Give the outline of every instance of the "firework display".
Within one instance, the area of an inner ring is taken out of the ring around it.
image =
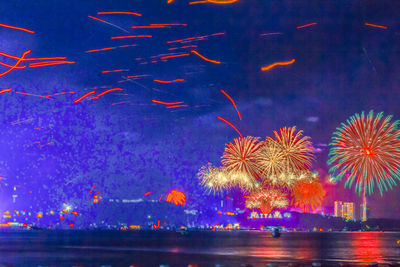
[[[296,127],[288,128],[285,127],[280,129],[279,133],[275,130],[274,133],[275,139],[271,137],[267,137],[267,142],[272,144],[276,146],[284,154],[283,165],[287,168],[291,170],[304,170],[309,168],[314,157],[313,152],[314,149],[308,137],[302,137],[302,131],[298,131],[296,134]]]
[[[304,213],[316,208],[322,204],[322,201],[326,193],[321,183],[317,179],[309,180],[304,179],[297,181],[293,187],[292,194],[292,199],[291,204],[302,209]]]
[[[259,138],[249,136],[244,138],[235,138],[233,142],[226,145],[224,153],[222,157],[222,165],[229,171],[242,172],[254,177],[258,177],[260,171],[258,163],[260,156],[260,149],[264,143],[259,142]]]
[[[275,138],[268,137],[263,141],[259,141],[259,138],[249,136],[241,138],[235,138],[233,142],[226,144],[225,151],[222,157],[223,166],[214,168],[210,163],[200,169],[198,176],[203,187],[210,192],[220,192],[229,190],[237,187],[243,192],[250,192],[250,195],[246,196],[246,207],[250,209],[258,209],[265,214],[269,214],[275,209],[283,209],[289,205],[288,193],[292,192],[292,204],[304,211],[310,211],[321,205],[325,192],[318,180],[318,175],[310,170],[311,163],[314,158],[314,150],[309,136],[302,136],[302,131],[296,132],[296,127],[284,127],[274,133]],[[303,191],[301,185],[306,185]]]
[[[329,156],[330,156],[328,163],[334,165],[329,169],[336,181],[346,177],[346,186],[351,187],[355,182],[355,189],[359,194],[364,190],[372,194],[375,184],[382,195],[383,191],[393,187],[400,178],[399,174],[400,156],[400,131],[398,128],[399,121],[391,122],[392,116],[384,117],[382,112],[375,115],[372,110],[367,114],[363,113],[353,115],[333,134]]]
[[[269,215],[274,208],[281,209],[286,208],[289,203],[285,193],[278,189],[269,188],[263,190],[257,191],[248,196],[245,196],[246,200],[245,207],[251,209],[260,209],[261,213]]]

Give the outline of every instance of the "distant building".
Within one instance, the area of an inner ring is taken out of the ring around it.
[[[341,201],[335,201],[334,204],[334,216],[337,217],[342,217],[342,210],[343,202]]]
[[[343,218],[349,220],[355,220],[354,211],[354,204],[353,202],[349,202],[335,201],[334,206],[335,213],[334,216]]]

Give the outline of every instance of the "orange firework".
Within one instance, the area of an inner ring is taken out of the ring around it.
[[[314,149],[310,141],[310,137],[306,136],[302,138],[302,131],[298,131],[296,134],[296,126],[289,128],[284,127],[280,129],[280,132],[274,131],[275,139],[268,137],[265,142],[271,145],[276,146],[284,155],[284,160],[283,162],[284,168],[291,170],[291,171],[304,170],[308,169],[311,165],[312,160],[315,158],[313,153]]]
[[[228,171],[233,171],[246,173],[252,177],[259,177],[260,169],[258,165],[258,161],[260,157],[260,149],[264,142],[259,142],[259,138],[249,136],[244,138],[235,138],[233,142],[226,144],[225,151],[222,157],[222,163]]]
[[[291,204],[300,208],[305,212],[313,210],[322,204],[322,201],[326,193],[321,183],[316,179],[311,181],[305,180],[301,180],[296,183],[293,188],[292,193],[292,200]]]
[[[257,208],[264,214],[270,214],[274,208],[281,209],[286,208],[289,203],[285,193],[278,189],[268,188],[270,189],[265,189],[261,191],[255,192],[248,196],[245,196],[246,200],[246,208],[253,209]]]
[[[181,205],[183,205],[186,201],[186,197],[184,193],[176,190],[172,190],[167,196],[167,197],[166,201],[170,203],[173,202],[176,206]]]

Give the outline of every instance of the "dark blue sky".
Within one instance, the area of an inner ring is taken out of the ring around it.
[[[10,199],[10,188],[16,186],[21,196],[29,190],[34,191],[23,198],[35,203],[32,208],[49,209],[68,201],[79,207],[85,200],[87,190],[95,183],[107,198],[140,198],[148,190],[158,197],[172,189],[188,192],[188,204],[203,201],[196,175],[197,170],[209,161],[218,166],[225,144],[237,136],[236,132],[216,118],[220,115],[235,124],[244,135],[265,137],[281,127],[295,125],[311,137],[319,152],[312,169],[319,169],[323,179],[326,174],[327,145],[336,127],[354,113],[372,109],[394,115],[394,119],[400,119],[399,93],[400,85],[400,4],[393,1],[267,1],[243,0],[231,5],[216,5],[210,4],[188,5],[188,1],[176,0],[169,6],[162,0],[130,1],[31,1],[13,0],[0,3],[0,23],[35,30],[34,34],[0,27],[0,51],[17,56],[30,49],[29,57],[48,57],[65,56],[76,64],[15,70],[0,78],[0,88],[13,88],[12,92],[0,94],[1,122],[0,151],[0,176],[4,176],[1,199]],[[211,64],[193,55],[163,62],[139,64],[153,56],[170,52],[168,41],[219,32],[226,34],[191,43],[197,45],[197,51],[209,58],[221,61],[221,65]],[[372,217],[399,217],[399,188],[383,197],[375,196],[370,201]],[[344,182],[335,186],[326,185],[328,193],[324,206],[331,206],[334,199],[357,200],[352,189],[342,190]],[[75,104],[73,100],[101,85],[107,89],[117,87],[124,91],[111,93],[96,100],[84,100]],[[121,29],[90,19],[88,15],[95,16],[129,30],[131,35],[151,34],[154,38],[111,40],[111,36],[126,35]],[[136,25],[147,25],[151,23],[186,23],[188,27],[176,27],[161,29],[129,29]],[[189,106],[172,110],[153,103],[152,99],[167,101],[182,101]],[[262,72],[261,67],[277,62],[297,59],[294,64]],[[129,11],[142,13],[142,17],[123,15],[97,15],[97,11]],[[96,53],[84,53],[88,50],[136,43],[136,47],[122,48]],[[236,102],[243,118],[239,120],[231,104],[219,90],[226,90]],[[40,96],[72,90],[77,93],[43,98],[18,94],[16,90]],[[156,84],[152,79],[171,80],[184,78],[184,83]],[[138,80],[121,82],[123,75],[150,75]],[[364,26],[365,22],[387,26],[387,30]],[[101,74],[103,70],[128,69],[124,72]],[[295,27],[316,22],[314,26],[299,29]],[[0,58],[11,65],[16,61]],[[0,211],[13,208],[4,204]]]

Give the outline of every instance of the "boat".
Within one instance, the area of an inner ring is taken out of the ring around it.
[[[272,237],[275,238],[279,238],[281,234],[279,228],[277,228],[277,227],[273,229],[272,233]]]

